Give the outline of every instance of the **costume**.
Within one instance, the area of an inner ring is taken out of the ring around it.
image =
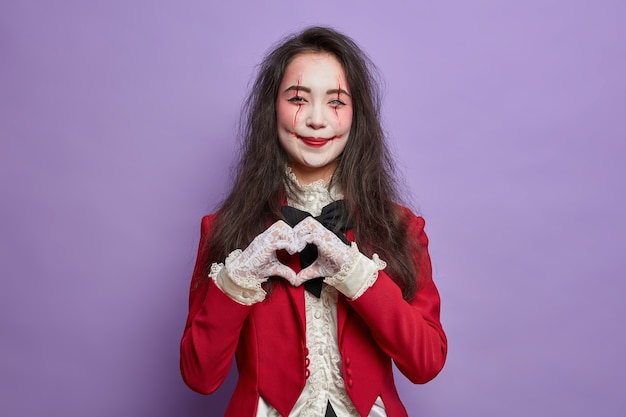
[[[226,416],[254,416],[261,399],[283,416],[288,416],[307,384],[312,353],[307,347],[307,316],[303,286],[294,287],[282,279],[273,280],[271,293],[264,301],[251,305],[241,305],[227,295],[211,280],[201,279],[199,285],[192,288],[190,294],[190,311],[181,344],[181,372],[186,383],[197,392],[209,393],[217,389],[227,375],[235,353],[239,372],[239,380],[227,411]],[[416,256],[421,276],[421,285],[412,302],[404,302],[399,288],[383,270],[370,287],[353,300],[335,291],[337,342],[339,366],[345,389],[359,415],[367,416],[376,401],[382,399],[386,415],[392,417],[407,415],[394,386],[391,363],[391,357],[405,376],[415,383],[424,383],[436,376],[445,361],[447,342],[439,320],[439,296],[432,280],[423,219],[406,211],[410,219],[407,232],[415,236],[423,249]],[[192,282],[202,273],[205,262],[202,249],[208,240],[214,215],[203,218],[199,254]],[[281,260],[297,272],[300,268],[298,257],[285,255]],[[348,230],[347,236],[352,242],[354,235]]]

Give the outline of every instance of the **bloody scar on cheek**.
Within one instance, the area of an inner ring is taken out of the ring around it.
[[[341,121],[339,117],[337,107],[334,107],[333,109],[334,111],[337,123],[339,129],[341,129]],[[337,96],[337,100],[340,101],[341,101],[341,84],[339,80],[338,79]]]
[[[292,124],[292,129],[295,131],[298,118],[300,112],[302,108],[302,104],[298,102],[298,107],[294,115],[293,121]],[[296,95],[296,97],[299,97],[299,93],[300,89],[299,89],[301,81],[300,77],[297,82]]]

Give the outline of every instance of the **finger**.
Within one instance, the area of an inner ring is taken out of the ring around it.
[[[297,276],[298,275],[294,275],[294,277],[290,279],[287,279],[287,280],[292,286],[297,287],[303,284],[304,281],[300,280]]]
[[[293,230],[291,227],[281,220],[279,220],[270,226],[270,227],[263,233],[271,237],[277,237],[283,239],[290,238],[293,234]]]
[[[268,244],[265,249],[269,253],[273,253],[278,250],[286,250],[291,256],[295,253],[301,251],[294,247],[293,236],[268,242]]]
[[[291,282],[291,281],[296,280],[296,274],[294,270],[287,266],[277,261],[277,262],[271,265],[270,271],[270,275],[275,276],[279,276],[286,279]]]
[[[308,217],[308,218],[299,223],[294,229],[294,233],[296,241],[300,243],[304,242],[309,243],[314,243],[317,241],[319,241],[327,229],[314,219],[312,217]]]
[[[290,250],[292,251],[291,254],[302,252],[307,245],[308,243],[305,238],[301,237],[298,236],[294,234],[293,240],[291,244]]]
[[[282,221],[278,221],[266,230],[267,237],[265,246],[268,251],[273,251],[281,249],[285,249],[292,254],[296,252],[292,250],[294,238],[294,232],[291,227]]]
[[[318,264],[314,263],[308,267],[303,269],[297,274],[296,278],[302,282],[305,282],[309,280],[323,275],[320,274],[320,268]]]
[[[314,217],[308,216],[294,227],[294,231],[301,230],[309,230],[313,231],[316,230],[325,229],[325,227],[317,220]]]
[[[289,225],[282,220],[278,220],[270,226],[267,230],[277,230],[285,232],[289,233],[288,232],[294,230]]]

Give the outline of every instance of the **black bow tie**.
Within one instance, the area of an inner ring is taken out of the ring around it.
[[[338,200],[324,207],[320,215],[314,218],[320,222],[325,227],[337,235],[345,244],[349,245],[350,243],[345,236],[345,232],[352,227],[345,213],[345,208],[343,200]],[[294,227],[301,221],[307,217],[312,216],[310,213],[288,206],[283,206],[281,212],[287,224]],[[318,255],[317,247],[313,244],[307,244],[305,248],[299,253],[301,268],[303,269],[309,266],[314,262]],[[317,277],[304,283],[304,288],[319,299],[321,295],[323,277]]]

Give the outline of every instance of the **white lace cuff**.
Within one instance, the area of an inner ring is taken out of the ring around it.
[[[229,254],[225,261],[225,264],[219,263],[212,263],[209,275],[220,289],[233,300],[243,305],[252,305],[265,299],[266,293],[261,286],[261,283],[265,281],[255,278],[239,277],[235,275],[231,276],[228,271],[228,265],[243,252],[239,248]]]
[[[373,254],[373,260],[359,252],[356,242],[352,242],[350,250],[356,254],[351,257],[354,261],[344,263],[340,271],[332,277],[325,278],[324,282],[334,287],[347,297],[354,300],[361,296],[364,292],[374,284],[378,276],[378,272],[386,267],[386,263],[379,258],[377,254]]]

